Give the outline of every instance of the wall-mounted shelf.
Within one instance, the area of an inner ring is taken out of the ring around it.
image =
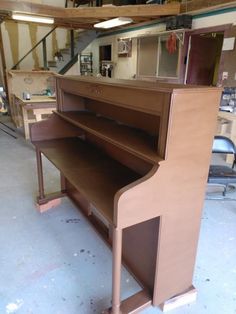
[[[80,65],[80,71],[81,75],[92,75],[93,71],[93,57],[92,53],[84,53],[79,55]]]

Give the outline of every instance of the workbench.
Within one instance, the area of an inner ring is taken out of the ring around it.
[[[46,91],[49,89],[52,95],[55,91],[55,80],[54,78],[56,74],[51,71],[40,71],[18,70],[11,70],[7,72],[8,91],[10,112],[11,117],[16,127],[23,127],[23,120],[21,106],[20,108],[16,102],[15,95],[22,97],[24,92],[28,93],[32,95],[46,95]]]
[[[27,139],[29,139],[29,124],[35,122],[41,121],[44,118],[49,116],[52,112],[52,111],[56,109],[56,99],[55,97],[43,96],[31,96],[31,100],[25,100],[19,96],[14,95],[14,101],[17,108],[19,112],[18,111],[18,116],[22,116],[22,120],[24,129],[25,137]]]

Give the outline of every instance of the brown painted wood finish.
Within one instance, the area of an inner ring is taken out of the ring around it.
[[[57,77],[57,93],[58,109],[49,120],[34,124],[31,128],[31,139],[39,152],[44,154],[61,172],[65,180],[62,190],[80,207],[90,220],[94,216],[93,225],[99,220],[98,229],[103,225],[107,228],[108,242],[112,242],[113,252],[113,281],[112,306],[111,310],[112,314],[138,312],[151,304],[157,306],[172,297],[186,291],[191,287],[200,225],[201,214],[210,159],[212,142],[215,130],[221,93],[219,88],[200,87],[131,81],[114,80],[78,77]],[[143,288],[142,292],[120,302],[120,280],[121,258]],[[39,176],[42,171],[39,164]]]

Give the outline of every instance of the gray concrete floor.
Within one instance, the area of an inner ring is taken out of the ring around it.
[[[75,207],[68,199],[64,199],[61,205],[43,214],[39,214],[35,208],[35,198],[37,194],[37,184],[35,156],[33,147],[23,139],[20,133],[12,131],[4,127],[4,130],[17,137],[17,139],[0,130],[0,219],[1,223],[0,234],[0,314],[7,313],[30,314],[86,314],[99,313],[111,304],[111,252]],[[198,252],[193,283],[198,291],[197,302],[171,311],[172,314],[231,314],[236,313],[236,201],[205,201]],[[47,192],[52,192],[58,189],[58,172],[48,161],[44,159]],[[122,299],[140,290],[138,285],[124,268],[122,274]],[[160,309],[148,308],[142,314],[156,314],[161,313]],[[7,120],[7,117],[0,117],[0,121]]]

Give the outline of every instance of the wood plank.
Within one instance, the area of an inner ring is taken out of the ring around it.
[[[156,138],[150,136],[146,133],[140,130],[139,130],[115,123],[115,121],[86,112],[56,112],[58,115],[67,121],[72,123],[80,127],[86,131],[99,137],[133,154],[138,157],[142,158],[147,161],[151,162],[154,164],[162,159],[157,155],[157,148],[154,147]]]
[[[78,189],[96,208],[112,225],[113,223],[113,219],[114,197],[117,191],[123,187],[140,178],[138,174],[117,162],[106,155],[93,146],[78,138],[71,138],[67,139],[60,139],[56,140],[33,142],[47,158],[62,172],[66,179]]]
[[[87,7],[72,9],[65,9],[65,18],[76,18],[80,17],[89,18],[113,18],[121,16],[124,17],[128,17],[132,16],[137,17],[146,17],[150,16],[155,17],[173,15],[179,14],[180,10],[180,3],[168,3],[170,4],[156,5],[155,4],[149,5],[132,5],[120,6],[98,7]]]
[[[31,99],[30,100],[26,100],[24,99],[20,96],[16,95],[16,98],[18,98],[22,104],[23,103],[24,105],[28,104],[41,103],[52,103],[56,104],[56,99],[52,97],[41,95],[43,96],[31,96]]]
[[[62,18],[58,19],[56,17],[54,25],[60,27],[64,28],[68,28],[77,30],[80,29],[84,30],[86,29],[91,30],[89,29],[94,29],[94,27],[93,25],[97,22],[95,22],[92,24],[91,22],[87,22],[87,21],[85,18],[83,22],[77,23],[77,21],[68,21]]]
[[[141,290],[141,291],[122,301],[121,304],[121,313],[133,314],[138,313],[136,314],[140,313],[140,311],[145,309],[146,308],[151,306],[151,297],[145,290]],[[104,314],[110,314],[112,313],[112,309],[111,308],[101,312]]]
[[[93,18],[97,20],[107,19],[120,16],[129,17],[134,17],[135,23],[139,23],[145,19],[156,19],[161,16],[175,15],[181,13],[190,13],[203,12],[235,6],[236,1],[222,0],[207,0],[209,1],[201,0],[187,1],[187,3],[171,3],[160,5],[135,5],[107,7],[92,7],[70,8],[65,8],[48,5],[44,5],[36,3],[13,1],[1,0],[0,5],[1,17],[9,19],[13,11],[41,15],[55,18],[55,24],[63,27],[67,27],[89,29],[93,27],[93,23],[89,19]],[[83,19],[78,22],[77,19]]]
[[[180,12],[180,3],[174,3],[159,5],[135,5],[100,7],[90,7],[66,8],[61,8],[54,6],[45,5],[33,3],[25,2],[12,1],[0,0],[0,10],[7,11],[18,11],[22,13],[26,13],[42,15],[57,18],[70,19],[75,18],[84,18],[82,19],[91,18],[99,19],[104,18],[109,18],[123,16],[134,16],[138,17],[149,16],[154,16],[158,17],[161,16],[174,15]]]

